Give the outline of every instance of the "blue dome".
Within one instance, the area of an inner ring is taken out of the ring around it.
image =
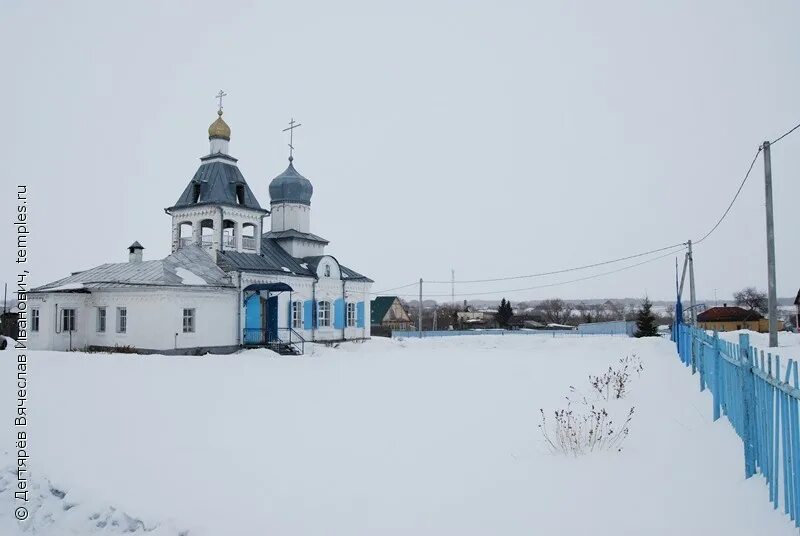
[[[313,192],[313,187],[310,181],[298,173],[295,169],[290,158],[290,162],[288,168],[282,173],[273,179],[269,186],[269,193],[271,200],[271,204],[284,203],[295,203],[309,205]]]

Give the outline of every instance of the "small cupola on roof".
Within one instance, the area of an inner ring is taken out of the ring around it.
[[[289,131],[289,165],[284,172],[273,179],[269,185],[271,220],[271,233],[280,233],[291,230],[306,234],[310,233],[310,207],[313,188],[309,180],[297,172],[293,164],[293,130],[301,125],[292,119],[285,131]],[[292,243],[298,240],[292,239],[287,241],[282,241],[280,245],[294,256],[297,252]],[[311,254],[306,252],[303,256]]]
[[[279,175],[272,180],[269,185],[269,193],[272,205],[283,203],[294,203],[306,205],[310,205],[311,198],[313,194],[313,186],[309,180],[297,172],[293,165],[293,157],[289,156],[289,165],[284,172]]]
[[[133,263],[137,263],[142,262],[143,258],[143,251],[144,247],[137,241],[136,241],[128,247],[129,255],[129,262]]]
[[[228,124],[222,119],[223,111],[219,109],[218,113],[218,117],[209,127],[208,131],[210,140],[215,138],[219,138],[230,142],[231,130]]]
[[[217,119],[209,126],[208,132],[210,144],[210,154],[228,154],[228,146],[231,135],[231,130],[228,124],[222,118],[223,113],[222,98],[228,95],[221,90],[215,97],[219,100],[218,115]]]

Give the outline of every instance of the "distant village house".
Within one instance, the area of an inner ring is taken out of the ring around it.
[[[769,324],[767,319],[757,311],[745,309],[737,306],[728,306],[725,304],[721,307],[712,307],[702,312],[697,315],[697,321],[700,328],[708,330],[725,331],[732,331],[745,329],[765,333],[769,331]],[[783,322],[779,320],[778,325],[779,330],[783,329]]]
[[[412,322],[408,313],[397,296],[380,296],[371,301],[371,326],[378,328],[401,330],[408,330],[412,328]]]

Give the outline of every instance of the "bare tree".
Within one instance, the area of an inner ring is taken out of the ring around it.
[[[601,322],[607,320],[608,316],[608,312],[604,304],[598,303],[599,304],[594,304],[590,306],[590,308],[594,317],[594,321]]]
[[[579,302],[575,307],[579,314],[581,322],[588,323],[588,322],[597,321],[593,317],[591,307],[583,302]]]
[[[768,299],[766,293],[758,291],[755,287],[747,287],[733,294],[736,305],[746,307],[751,310],[766,314],[768,311]]]
[[[558,298],[553,298],[538,303],[535,309],[546,319],[548,323],[563,323],[566,319],[571,311],[571,307],[567,305],[564,301]]]
[[[623,320],[625,315],[625,306],[623,302],[616,302],[611,300],[607,300],[604,304],[605,307],[608,312],[608,320]]]

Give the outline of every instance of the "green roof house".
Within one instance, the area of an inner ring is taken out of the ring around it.
[[[412,325],[411,319],[397,296],[380,296],[371,301],[371,326],[379,326],[390,329],[401,330],[411,329]]]

